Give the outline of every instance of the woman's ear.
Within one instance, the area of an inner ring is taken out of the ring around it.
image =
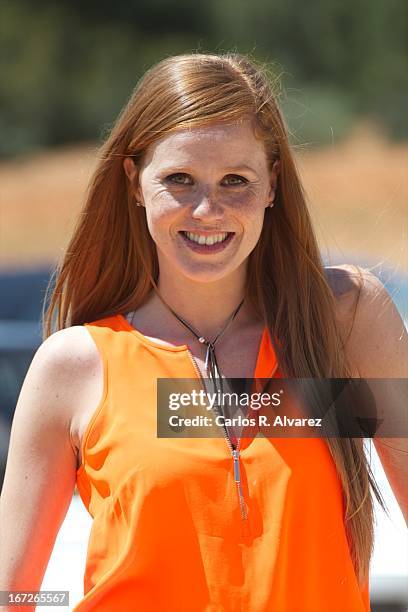
[[[123,161],[123,167],[130,184],[130,187],[134,196],[135,196],[136,200],[140,200],[141,195],[138,183],[139,168],[131,157],[126,157]]]
[[[276,189],[277,185],[277,181],[280,171],[280,160],[276,160],[273,165],[272,168],[270,176],[270,186],[269,199],[272,200],[274,199]]]
[[[123,161],[123,167],[128,178],[131,183],[133,184],[134,180],[137,175],[138,170],[132,158],[128,157],[126,157]]]
[[[277,185],[277,181],[280,171],[280,160],[276,160],[273,165],[272,168],[272,185],[275,190]]]

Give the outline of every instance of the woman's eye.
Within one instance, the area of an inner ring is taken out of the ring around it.
[[[166,181],[167,181],[173,184],[182,185],[189,185],[193,184],[193,179],[188,173],[175,173],[166,177]],[[246,184],[248,181],[243,177],[239,175],[227,175],[223,180],[223,182],[230,186],[238,186]]]
[[[169,176],[168,176],[166,180],[170,181],[172,183],[183,185],[191,184],[191,178],[188,174],[182,173],[176,173]]]
[[[248,182],[244,177],[237,175],[229,175],[226,177],[227,183],[234,186],[237,185],[242,185]]]

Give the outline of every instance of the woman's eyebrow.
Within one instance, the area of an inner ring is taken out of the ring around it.
[[[186,164],[174,165],[160,168],[160,174],[168,174],[181,172],[192,173],[194,172],[193,168]],[[250,172],[258,176],[256,170],[250,166],[246,164],[238,164],[238,165],[223,167],[222,171],[226,173],[235,173],[243,171],[244,172]]]
[[[183,172],[191,172],[192,170],[188,165],[182,164],[178,164],[180,165],[164,166],[159,168],[158,170],[160,174],[169,174]]]
[[[248,164],[241,164],[234,166],[230,166],[226,168],[224,168],[225,171],[230,172],[234,172],[247,171],[257,174],[256,170],[252,167],[247,165]]]

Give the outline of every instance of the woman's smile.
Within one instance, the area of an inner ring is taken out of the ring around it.
[[[236,233],[234,232],[205,233],[195,233],[184,231],[179,231],[178,234],[180,235],[184,245],[194,252],[205,254],[214,254],[225,250],[232,241]]]

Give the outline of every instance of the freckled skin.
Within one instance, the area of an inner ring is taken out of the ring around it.
[[[255,137],[252,126],[248,121],[240,124],[221,124],[181,130],[170,134],[155,143],[148,149],[139,172],[131,160],[126,160],[124,166],[135,190],[135,196],[145,206],[148,227],[157,249],[161,274],[177,275],[181,274],[195,281],[206,282],[215,281],[230,275],[246,262],[247,258],[258,242],[264,219],[265,209],[273,198],[276,185],[277,167],[270,171],[263,143]],[[234,239],[224,251],[212,255],[194,253],[185,244],[178,232],[182,230],[199,230],[235,231]]]

